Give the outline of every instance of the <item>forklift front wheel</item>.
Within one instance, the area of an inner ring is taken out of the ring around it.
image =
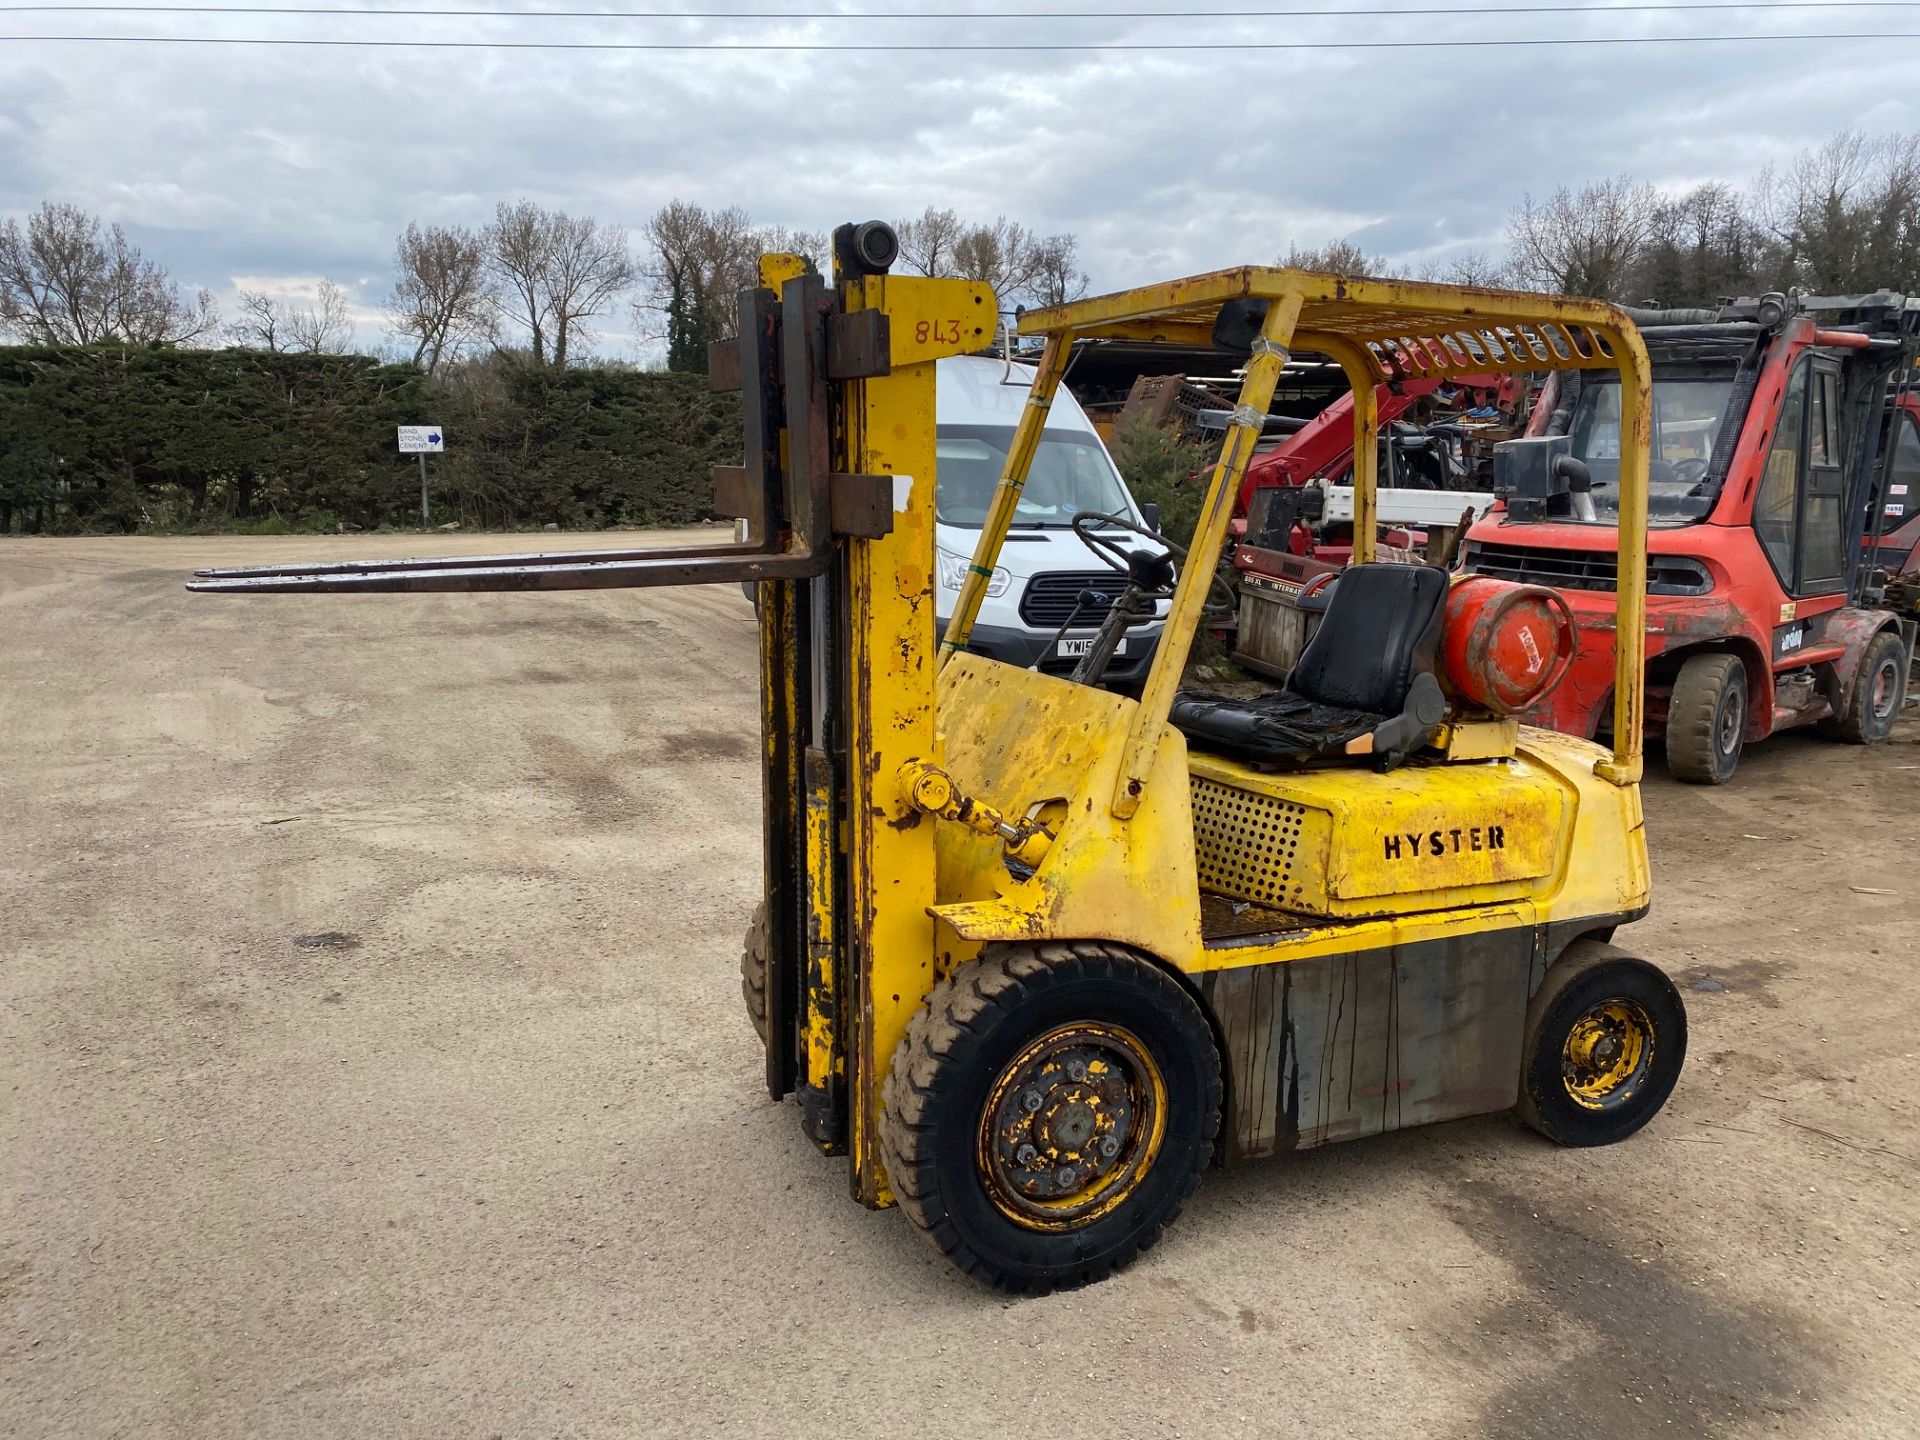
[[[766,903],[764,898],[756,908],[745,937],[740,968],[743,997],[749,1022],[764,1045],[767,1037],[766,948]]]
[[[1191,996],[1158,966],[1120,945],[1082,942],[1039,946],[992,945],[937,986],[897,1051],[885,1087],[881,1136],[890,1182],[904,1212],[926,1239],[958,1267],[986,1283],[1017,1293],[1041,1293],[1098,1281],[1148,1249],[1178,1213],[1211,1157],[1223,1094],[1218,1054],[1208,1022]]]
[[[1679,781],[1720,785],[1733,777],[1743,749],[1747,722],[1748,690],[1744,668],[1738,656],[1719,653],[1704,653],[1689,656],[1680,667],[1671,695],[1665,741],[1670,774]]]
[[[1686,1017],[1679,993],[1665,973],[1647,962],[1594,940],[1576,941],[1550,969],[1528,1007],[1521,1090],[1515,1110],[1529,1126],[1561,1144],[1586,1147],[1622,1141],[1646,1124],[1669,1098],[1684,1062],[1687,1042]]]

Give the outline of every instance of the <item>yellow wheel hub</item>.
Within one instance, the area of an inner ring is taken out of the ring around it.
[[[1651,1069],[1655,1043],[1654,1026],[1646,1011],[1634,1001],[1618,999],[1599,1003],[1579,1018],[1569,1030],[1563,1046],[1561,1070],[1567,1093],[1577,1103],[1595,1111],[1611,1108],[1628,1100]]]
[[[1138,1038],[1122,1028],[1087,1022],[1054,1028],[1031,1043],[1003,1068],[989,1093],[981,1115],[976,1161],[990,1199],[1005,1216],[1030,1230],[1059,1231],[1086,1225],[1117,1208],[1138,1188],[1159,1152],[1165,1128],[1166,1086],[1159,1068]]]

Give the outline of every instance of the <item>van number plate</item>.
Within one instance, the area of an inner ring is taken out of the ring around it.
[[[1082,658],[1090,654],[1095,637],[1063,638],[1058,642],[1056,653],[1059,658]],[[1123,639],[1116,646],[1114,651],[1115,657],[1126,654],[1127,640]]]

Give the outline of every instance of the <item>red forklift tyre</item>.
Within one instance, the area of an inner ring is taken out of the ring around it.
[[[880,1135],[890,1183],[904,1212],[926,1239],[965,1273],[1009,1292],[1041,1294],[1094,1282],[1131,1262],[1176,1217],[1211,1157],[1223,1100],[1219,1058],[1210,1027],[1196,1002],[1173,978],[1124,946],[1083,942],[1034,946],[991,945],[937,986],[912,1022],[885,1083]]]
[[[1518,1114],[1532,1128],[1563,1145],[1585,1147],[1622,1141],[1647,1123],[1669,1098],[1683,1066],[1687,1043],[1686,1017],[1681,997],[1669,978],[1655,966],[1606,944],[1584,939],[1574,943],[1550,969],[1528,1007]]]
[[[1697,654],[1684,661],[1672,689],[1665,740],[1669,772],[1678,780],[1703,784],[1722,784],[1731,778],[1737,768],[1744,742],[1748,705],[1748,691],[1744,667],[1736,656],[1721,654]]]
[[[766,1039],[767,1017],[766,975],[766,903],[764,899],[756,907],[745,938],[740,966],[742,991],[749,1021],[764,1045]]]
[[[1882,631],[1869,642],[1857,672],[1853,692],[1844,711],[1823,728],[1835,737],[1854,744],[1876,744],[1889,738],[1904,704],[1908,678],[1908,657],[1905,645],[1896,631]]]

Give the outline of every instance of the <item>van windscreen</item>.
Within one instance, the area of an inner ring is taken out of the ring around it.
[[[1077,512],[1094,511],[1132,517],[1133,509],[1109,457],[1092,435],[1047,430],[1043,434],[1012,522],[1018,526],[1068,526]],[[976,528],[984,523],[1015,432],[1010,426],[940,426],[937,431],[936,509],[941,523]]]

